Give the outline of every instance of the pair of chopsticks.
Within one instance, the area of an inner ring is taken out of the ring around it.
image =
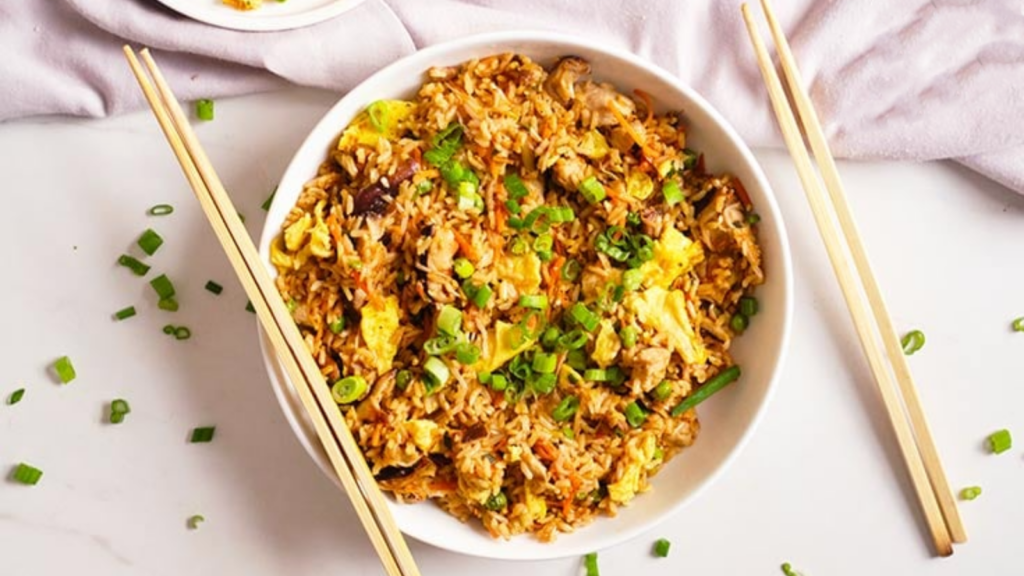
[[[760,0],[774,40],[787,84],[828,193],[826,197],[814,170],[792,110],[770,56],[746,3],[741,10],[786,144],[794,161],[817,225],[881,395],[938,554],[946,557],[953,553],[952,543],[966,543],[967,537],[934,443],[903,352],[857,230],[830,150],[816,113],[804,88],[788,43],[767,0]],[[876,333],[880,335],[885,351],[879,348]],[[838,218],[840,234],[835,225],[834,216]],[[852,269],[844,245],[853,261]],[[894,372],[898,388],[893,383]]]
[[[302,338],[272,280],[266,271],[246,230],[179,104],[147,49],[140,52],[152,81],[143,69],[132,49],[125,45],[124,50],[130,66],[210,223],[244,288],[270,341],[313,424],[318,436],[360,519],[389,576],[419,576],[419,571],[361,452],[344,420],[316,363],[306,348]]]

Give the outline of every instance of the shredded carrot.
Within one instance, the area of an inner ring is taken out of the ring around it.
[[[457,231],[453,230],[453,235],[463,254],[472,261],[476,261],[480,258],[475,249],[468,239]]]
[[[645,157],[649,157],[653,155],[647,150],[645,139],[639,134],[622,114],[615,105],[610,103],[608,108],[619,123],[627,132],[634,141],[640,148]]]
[[[558,458],[558,453],[552,445],[545,440],[538,440],[533,446],[534,450],[540,458],[553,462]]]
[[[732,180],[734,189],[747,210],[753,207],[752,201],[749,196],[742,183],[738,178],[733,177]]]
[[[644,104],[647,111],[647,116],[644,122],[649,123],[652,119],[654,114],[653,109],[652,97],[646,92],[640,89],[635,89],[634,94],[640,98]]]
[[[381,308],[381,299],[379,294],[372,290],[367,280],[358,272],[353,272],[352,276],[356,283],[357,287],[367,294],[367,296],[370,301],[371,305],[377,308]]]

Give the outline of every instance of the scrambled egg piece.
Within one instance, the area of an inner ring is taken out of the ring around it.
[[[537,293],[542,281],[541,270],[541,261],[535,253],[530,252],[520,256],[506,256],[498,258],[496,262],[496,270],[499,278],[512,284],[520,295]]]
[[[308,213],[304,213],[301,217],[287,227],[284,231],[284,243],[288,251],[294,252],[299,250],[304,242],[306,234],[312,226],[313,221],[312,216]]]
[[[323,217],[323,212],[325,207],[326,201],[322,200],[315,206],[315,224],[309,232],[310,238],[309,248],[311,253],[316,256],[322,258],[328,258],[334,255],[331,245],[331,236],[327,225]]]
[[[656,457],[657,445],[655,435],[651,433],[646,433],[638,437],[630,440],[626,448],[627,454],[634,452],[638,453],[636,458],[632,459],[626,463],[618,481],[608,485],[608,491],[610,499],[619,504],[624,504],[630,501],[640,489],[641,473],[647,470]]]
[[[641,200],[646,199],[654,192],[654,183],[650,176],[639,170],[634,170],[627,176],[626,187],[627,193],[632,196]]]
[[[372,301],[366,304],[361,311],[360,331],[368,349],[374,354],[375,368],[379,374],[391,369],[392,361],[398,350],[399,336],[399,304],[397,296],[391,295],[377,302]]]
[[[309,247],[305,247],[294,254],[288,254],[283,234],[277,236],[270,246],[270,257],[271,261],[279,270],[292,269],[298,270],[308,259],[311,255]]]
[[[578,153],[593,159],[600,159],[604,157],[609,153],[610,149],[606,140],[602,134],[596,130],[592,130],[583,135],[577,150]]]
[[[669,291],[659,286],[654,286],[638,294],[633,294],[627,297],[626,305],[636,314],[640,322],[666,336],[671,347],[680,354],[688,364],[703,364],[707,359],[707,352],[690,321],[686,308],[686,299],[684,293],[678,290]]]
[[[430,452],[440,441],[442,437],[442,433],[440,427],[434,422],[430,420],[420,419],[415,419],[405,422],[403,425],[406,431],[410,436],[413,442],[419,449],[425,453]]]
[[[600,324],[600,328],[597,336],[595,340],[594,350],[591,356],[594,361],[602,368],[606,368],[613,363],[621,348],[621,343],[611,320],[603,320]]]
[[[525,502],[530,518],[535,521],[543,519],[547,514],[547,504],[545,499],[533,493],[530,488],[530,484],[526,484],[524,491]]]
[[[653,244],[653,258],[641,265],[640,269],[644,286],[658,286],[667,289],[677,277],[687,272],[704,259],[704,252],[700,243],[691,240],[673,226],[669,226],[663,233],[660,239]]]
[[[332,248],[330,232],[323,216],[326,201],[322,200],[316,206],[314,210],[315,217],[309,213],[305,213],[297,220],[284,229],[283,236],[283,247],[289,252],[305,252],[300,264],[305,262],[310,254],[323,258],[330,258],[334,253]],[[277,258],[280,263],[274,262],[277,266],[290,267],[294,265],[294,258],[283,252],[280,246],[271,246],[271,260],[274,261],[276,248],[278,253]],[[307,236],[309,241],[306,246]],[[287,260],[292,257],[292,261]]]
[[[509,445],[506,454],[506,461],[510,463],[514,463],[520,461],[523,450],[521,446],[517,445]]]
[[[563,363],[559,370],[559,385],[564,387],[575,386],[584,380],[579,373],[566,363]]]
[[[496,321],[494,329],[489,330],[486,334],[487,342],[487,348],[490,352],[489,357],[483,358],[474,365],[474,370],[485,372],[493,372],[517,355],[531,347],[536,342],[536,338],[529,338],[517,347],[513,347],[512,339],[515,331],[513,325],[502,321]]]
[[[383,131],[379,132],[373,125],[367,110],[362,111],[342,134],[337,145],[339,149],[349,147],[354,144],[370,146],[376,146],[379,139],[383,137],[388,140],[394,140],[401,134],[401,130],[405,120],[411,115],[415,106],[412,102],[397,100],[383,100]]]

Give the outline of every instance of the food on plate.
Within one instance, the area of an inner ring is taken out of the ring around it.
[[[728,349],[758,310],[751,291],[765,280],[751,201],[736,177],[708,172],[701,155],[687,148],[685,118],[678,112],[658,113],[650,96],[638,89],[631,96],[591,78],[589,62],[566,56],[547,69],[519,54],[501,54],[450,67],[431,68],[415,96],[371,102],[340,134],[337,144],[286,216],[269,254],[279,273],[276,282],[381,487],[403,502],[431,500],[463,521],[475,518],[496,538],[531,532],[545,542],[623,506],[650,487],[649,480],[666,461],[694,442],[700,429],[695,404],[740,377]]]

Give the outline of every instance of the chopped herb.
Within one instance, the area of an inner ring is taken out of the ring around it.
[[[636,428],[640,427],[643,424],[647,417],[646,411],[635,401],[634,401],[627,405],[624,412],[627,422],[631,427]]]
[[[191,336],[191,332],[189,328],[184,326],[179,326],[174,329],[174,337],[178,340],[188,340]]]
[[[248,301],[246,305],[245,310],[251,313],[255,313],[255,310],[253,306],[251,301]]]
[[[735,313],[730,320],[730,325],[734,332],[738,334],[744,332],[748,326],[749,322],[748,317],[741,313]]]
[[[151,229],[146,229],[137,241],[138,246],[148,255],[151,256],[160,248],[164,241],[160,235]]]
[[[739,304],[739,308],[741,313],[749,318],[755,316],[759,310],[759,304],[756,298],[748,296],[740,297]]]
[[[172,298],[165,298],[158,301],[158,308],[162,310],[174,312],[179,309],[179,304],[175,298],[171,297]]]
[[[557,347],[571,351],[577,350],[586,345],[588,338],[587,333],[580,329],[574,329],[569,332],[562,335],[558,338]]]
[[[446,354],[455,350],[459,344],[459,340],[456,336],[441,335],[424,341],[423,349],[428,355],[435,356]]]
[[[438,331],[442,334],[449,336],[456,336],[461,333],[462,317],[462,312],[458,309],[450,305],[444,305],[438,314],[436,324]]]
[[[535,352],[531,365],[533,372],[544,374],[550,374],[555,372],[558,362],[558,358],[556,355],[542,352]]]
[[[919,330],[912,330],[902,337],[901,344],[905,355],[912,355],[923,347],[925,343],[925,335]]]
[[[757,213],[749,213],[746,218],[746,222],[750,225],[755,225],[760,222],[761,218]]]
[[[271,193],[261,206],[261,210],[268,211],[272,204],[274,198],[276,194],[278,188],[276,185]]]
[[[214,436],[216,428],[214,425],[210,427],[198,427],[193,429],[191,434],[190,441],[192,443],[207,443],[211,442]]]
[[[352,375],[343,378],[334,383],[332,387],[332,398],[339,404],[350,404],[358,400],[364,395],[368,388],[368,383],[362,376]]]
[[[700,403],[740,377],[741,371],[739,365],[734,365],[724,370],[701,386],[696,392],[693,392],[672,409],[671,414],[673,417],[677,417]]]
[[[143,263],[134,257],[127,255],[121,255],[118,260],[119,265],[129,268],[136,276],[144,276],[149,271],[150,266]]]
[[[590,204],[595,204],[605,199],[606,192],[603,186],[595,176],[590,176],[581,182],[578,187],[578,190]]]
[[[473,303],[479,308],[484,309],[493,293],[493,290],[488,285],[484,284],[475,293],[472,298]]]
[[[688,148],[683,150],[684,157],[683,160],[683,165],[685,169],[692,169],[697,165],[698,161],[698,153]]]
[[[329,328],[332,333],[336,334],[340,334],[344,329],[345,325],[345,321],[344,316],[339,315],[334,321],[330,323]]]
[[[672,206],[683,201],[685,197],[685,194],[677,181],[673,179],[665,182],[662,187],[662,193],[666,204]]]
[[[456,275],[463,279],[471,277],[475,271],[474,265],[467,258],[459,258],[454,261],[453,269]]]
[[[661,538],[656,541],[653,549],[654,555],[658,557],[663,558],[668,556],[671,543],[667,539]]]
[[[7,400],[7,405],[12,405],[16,404],[21,401],[21,400],[24,395],[25,391],[24,387],[11,393]]]
[[[507,389],[508,385],[508,379],[504,375],[500,374],[493,374],[490,379],[489,384],[492,389],[496,391],[501,392]]]
[[[193,530],[197,529],[200,523],[205,522],[205,516],[197,514],[188,518],[187,523],[188,527]]]
[[[160,300],[162,300],[171,298],[175,296],[176,292],[172,282],[170,280],[165,274],[162,274],[150,281],[151,286],[156,292]]]
[[[54,365],[54,369],[63,385],[69,383],[76,378],[76,372],[68,356],[64,356],[57,359]]]
[[[152,216],[162,216],[171,214],[174,210],[173,206],[166,204],[160,204],[152,207],[146,212]]]
[[[110,416],[109,421],[113,424],[119,424],[123,422],[125,415],[131,412],[130,406],[126,400],[122,399],[116,399],[111,402],[110,409]]]
[[[536,309],[546,309],[549,304],[548,297],[542,294],[536,295],[528,294],[520,296],[518,304],[523,308]]]
[[[211,99],[200,99],[196,101],[195,108],[196,116],[199,120],[206,121],[212,121],[214,118],[214,101]]]
[[[458,344],[455,349],[456,359],[460,364],[467,365],[471,365],[475,363],[479,360],[481,353],[480,348],[473,344],[466,342]]]
[[[220,295],[223,291],[223,287],[219,284],[211,280],[205,284],[205,289],[210,292],[216,295]]]
[[[504,183],[508,196],[512,200],[519,200],[529,195],[529,192],[522,180],[520,176],[514,173],[505,174]]]
[[[977,498],[982,492],[981,488],[977,486],[970,487],[966,487],[961,490],[959,495],[962,500],[973,500]]]
[[[520,214],[522,210],[521,206],[518,201],[511,199],[505,200],[505,205],[510,214],[516,215]]]
[[[589,309],[584,303],[577,302],[570,308],[569,313],[570,317],[579,325],[587,331],[592,332],[598,325],[600,321],[600,317]]]
[[[124,320],[128,318],[132,317],[136,315],[136,310],[134,306],[130,306],[115,312],[114,317],[119,321]]]
[[[992,453],[996,454],[1000,454],[1008,450],[1012,447],[1012,438],[1010,432],[1006,429],[1002,429],[991,434],[988,438],[988,444]]]
[[[663,380],[652,391],[654,398],[659,401],[667,400],[671,395],[673,391],[672,383],[668,380]]]
[[[171,325],[165,325],[163,328],[163,333],[167,335],[173,335],[175,331],[175,326]]]
[[[543,373],[534,375],[528,383],[535,392],[543,394],[547,394],[553,391],[557,382],[557,378],[555,374],[551,373]]]
[[[452,123],[434,137],[432,141],[433,147],[423,154],[423,158],[434,166],[439,168],[449,162],[461,144],[462,134],[463,130],[462,126],[456,123]]]
[[[450,370],[443,360],[431,355],[424,364],[424,371],[425,385],[428,394],[432,393],[442,386],[447,383],[450,377]]]
[[[552,418],[557,422],[564,422],[570,419],[578,410],[579,404],[580,402],[578,397],[571,395],[562,399],[552,412]]]
[[[374,129],[379,133],[383,133],[389,128],[390,122],[390,115],[387,103],[382,100],[378,100],[367,106],[367,112],[370,123]]]
[[[563,265],[561,272],[561,279],[572,282],[578,279],[582,271],[582,266],[579,261],[573,258],[569,258]]]
[[[41,470],[25,463],[19,463],[14,469],[12,475],[13,480],[25,485],[36,485],[42,477],[43,473]]]
[[[499,511],[504,509],[507,505],[507,498],[504,492],[499,491],[487,499],[484,505],[487,510],[494,511]]]
[[[1012,330],[1019,332],[1024,332],[1024,317],[1016,318],[1012,323]]]

